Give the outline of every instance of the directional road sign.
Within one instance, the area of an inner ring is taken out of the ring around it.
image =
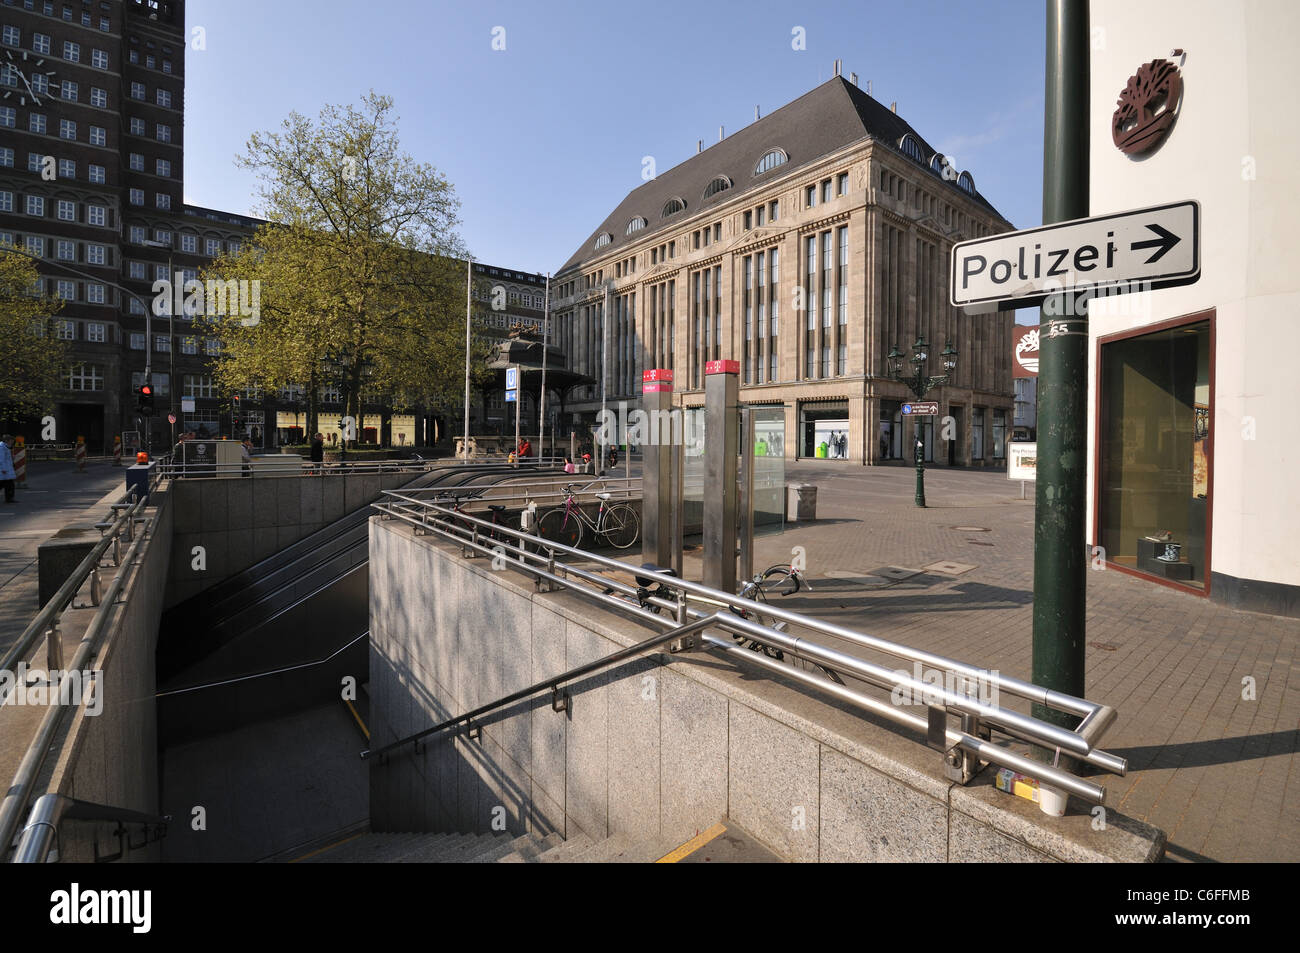
[[[996,304],[1005,308],[1031,306],[1056,293],[1091,290],[1115,294],[1196,282],[1200,273],[1199,238],[1199,202],[1188,201],[1067,222],[978,239],[955,245],[952,252],[951,304],[957,306]]]
[[[518,386],[518,366],[511,366],[506,368],[506,390],[510,391],[517,390]]]
[[[929,415],[936,415],[940,412],[938,402],[915,402],[902,404],[902,415],[909,415],[918,416]]]
[[[510,389],[505,391],[505,402],[513,402],[517,400],[518,393],[517,389]]]

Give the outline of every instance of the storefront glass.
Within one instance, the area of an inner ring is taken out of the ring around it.
[[[1209,322],[1202,322],[1109,343],[1101,347],[1101,399],[1098,427],[1098,539],[1109,561],[1197,588],[1206,586],[1206,515],[1209,507],[1210,425]]]

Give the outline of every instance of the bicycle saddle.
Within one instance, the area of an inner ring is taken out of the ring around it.
[[[656,564],[649,562],[641,564],[641,569],[649,573],[673,577],[677,576],[675,572],[671,567],[662,567]],[[636,583],[643,588],[648,587],[654,583],[653,579],[637,575],[635,578]]]
[[[604,492],[595,494],[598,499],[606,501],[611,498],[611,494],[608,492]]]
[[[502,504],[489,504],[488,509],[495,512],[501,512],[507,509],[506,505]]]

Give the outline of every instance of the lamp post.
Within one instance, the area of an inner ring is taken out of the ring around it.
[[[925,372],[929,343],[920,335],[912,348],[914,353],[910,361],[914,371],[908,376],[904,376],[902,359],[905,355],[894,346],[887,357],[889,375],[892,379],[905,385],[921,401],[933,388],[947,383],[951,372],[956,367],[957,351],[949,340],[941,354],[946,374],[939,376],[927,376]],[[915,505],[924,508],[926,504],[924,489],[924,446],[921,417],[926,415],[916,415],[916,439],[915,458],[916,478]]]

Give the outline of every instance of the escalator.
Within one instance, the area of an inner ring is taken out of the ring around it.
[[[342,676],[350,673],[363,682],[367,671],[368,632],[368,521],[372,509],[367,505],[164,612],[161,622],[156,660],[160,745],[299,709],[328,693],[337,694]],[[495,465],[442,467],[419,475],[401,490],[436,488],[451,491],[520,479],[522,473]],[[528,477],[562,474],[560,470],[529,471]]]

